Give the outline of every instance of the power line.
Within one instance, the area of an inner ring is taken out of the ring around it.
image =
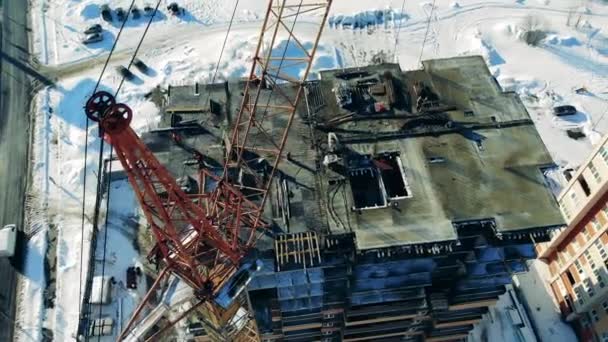
[[[110,155],[108,161],[109,166],[103,173],[108,175],[108,178],[106,186],[107,191],[106,202],[106,208],[104,224],[104,239],[102,261],[102,272],[101,277],[102,283],[104,282],[105,274],[108,229],[109,211],[110,196],[111,192],[112,172],[113,147],[110,143]],[[127,68],[130,69],[135,59],[138,52],[142,45],[160,5],[161,0],[158,0],[157,4],[138,43]],[[98,183],[96,199],[96,207],[99,207],[103,190],[103,184],[98,176]],[[103,153],[104,147],[104,141],[102,138],[100,145],[99,158],[98,175],[102,174]],[[116,99],[124,82],[125,78],[123,75],[113,97]],[[103,313],[101,305],[99,308],[99,319],[101,319]],[[96,223],[98,219],[99,211],[97,210],[94,219]],[[135,1],[133,0],[129,8],[128,13],[130,13]],[[101,286],[100,296],[103,297],[104,286]],[[97,340],[99,342],[101,338],[101,333]],[[127,21],[125,20],[123,24]]]
[[[79,282],[79,293],[78,308],[79,318],[81,317],[82,309],[82,281],[84,257],[83,249],[84,241],[84,234],[86,211],[86,185],[87,167],[89,127],[90,123],[90,120],[87,115],[85,126],[85,139],[83,177],[83,195],[82,202],[81,225],[80,263]],[[92,97],[96,93],[99,86],[116,47],[123,30],[126,24],[126,19],[122,23],[115,40],[103,66],[102,70],[92,93]],[[130,14],[136,0],[132,0],[128,12]],[[97,176],[99,181],[99,172]],[[103,153],[101,149],[99,153]]]
[[[231,29],[240,0],[237,0],[235,4],[229,24],[226,33],[218,59],[212,79],[210,85],[214,85],[216,78],[223,55]],[[202,103],[204,104],[209,102],[211,97],[211,91],[210,87],[207,87],[207,99]],[[208,123],[212,116],[210,114],[207,119],[200,125],[204,126]]]
[[[424,38],[423,41],[420,53],[418,63],[420,63],[422,58],[423,52],[427,39],[433,14],[435,9],[435,1],[437,0],[433,0],[433,1],[430,13],[429,12],[428,18],[427,25]]]
[[[234,20],[238,5],[239,5],[239,0],[237,0],[235,4],[231,18],[229,24],[224,41],[223,42],[222,46],[218,60],[211,83],[212,84],[213,84],[216,78],[219,68],[220,63],[222,58],[229,34]]]
[[[149,20],[143,33],[142,37],[139,42],[126,69],[129,71],[140,49],[146,35],[157,12],[161,2],[161,0],[159,0]],[[124,82],[125,78],[123,77],[120,82],[115,93],[115,98],[116,98]]]
[[[399,26],[398,26],[395,38],[394,50],[393,54],[395,61],[397,60],[397,56],[396,53],[399,37],[400,32],[402,24],[402,16],[399,20]],[[403,0],[401,10],[400,15],[403,16],[404,15],[405,1],[406,0]]]
[[[113,150],[111,147],[110,152],[110,156],[108,160],[109,165],[106,173],[108,176],[107,185],[106,208],[104,227],[104,237],[102,263],[102,273],[101,278],[102,282],[101,291],[100,297],[103,298],[103,292],[104,288],[103,284],[105,275],[106,253],[107,247],[108,228],[109,208],[111,188],[112,176],[112,164]],[[102,317],[102,305],[99,306],[99,319],[103,318]],[[100,341],[102,334],[99,334],[97,340]]]

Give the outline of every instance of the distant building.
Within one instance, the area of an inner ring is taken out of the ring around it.
[[[280,164],[265,212],[274,232],[262,237],[256,245],[264,266],[249,283],[246,299],[262,341],[457,341],[466,339],[470,330],[506,290],[513,274],[527,271],[527,260],[537,257],[534,244],[550,239],[550,232],[565,224],[554,196],[549,189],[543,171],[554,164],[523,104],[515,93],[503,91],[489,71],[483,59],[477,56],[424,61],[424,69],[404,72],[395,64],[322,71],[318,80],[307,83],[305,95],[287,138],[285,160]],[[171,87],[164,121],[203,122],[209,136],[192,138],[190,142],[206,156],[216,153],[221,158],[220,140],[232,114],[242,101],[242,83],[230,83],[212,88]],[[267,136],[288,124],[285,117],[272,112],[264,122],[264,133],[257,136],[260,151],[273,147],[264,145]],[[252,154],[249,158],[263,178],[265,170],[263,154]],[[181,169],[182,157],[165,152],[166,159]],[[210,115],[209,93],[220,108]],[[260,104],[274,90],[270,86],[261,93]],[[283,92],[293,91],[293,87],[280,87]]]
[[[551,274],[550,284],[563,315],[566,320],[574,323],[582,341],[597,341],[608,342],[608,187],[608,135],[594,150],[589,158],[574,172],[568,175],[569,182],[558,198],[562,212],[568,225],[556,232],[550,242],[538,244],[539,258],[545,259],[549,266]]]

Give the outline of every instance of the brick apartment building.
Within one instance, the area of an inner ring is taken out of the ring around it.
[[[608,186],[608,137],[607,135],[581,167],[566,176],[570,181],[560,194],[558,200],[567,225],[553,235],[551,241],[537,245],[539,259],[543,259],[548,263],[551,275],[549,282],[564,319],[572,323],[581,341],[597,341],[608,342]]]

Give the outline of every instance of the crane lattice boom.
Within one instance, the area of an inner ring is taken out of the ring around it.
[[[254,246],[257,239],[268,226],[262,219],[263,210],[272,181],[284,152],[288,133],[300,102],[332,0],[271,0],[268,5],[249,75],[244,88],[242,102],[227,143],[223,173],[219,176],[208,170],[202,170],[203,176],[216,184],[213,192],[200,194],[194,200],[182,190],[175,179],[158,160],[129,126],[133,113],[126,104],[117,103],[111,94],[99,91],[87,102],[86,113],[93,121],[98,121],[105,140],[111,144],[127,175],[156,240],[156,245],[149,255],[150,259],[163,262],[165,266],[161,276],[168,274],[176,275],[192,287],[200,302],[217,298],[221,289],[242,264],[243,259]],[[160,281],[156,281],[124,331],[129,330]],[[272,120],[279,117],[287,123],[278,128],[271,125]],[[305,24],[294,24],[300,15],[308,17]],[[288,70],[298,70],[297,74],[291,74]]]

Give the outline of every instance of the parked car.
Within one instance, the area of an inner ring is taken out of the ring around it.
[[[82,39],[82,43],[85,44],[90,44],[102,41],[103,39],[103,35],[100,33],[93,33],[87,35]]]
[[[141,60],[139,58],[135,58],[134,62],[134,66],[141,72],[145,74],[148,70],[149,69],[147,65]]]
[[[15,224],[9,224],[0,229],[0,258],[8,257],[9,258],[13,256],[15,252],[17,237],[17,228]]]
[[[118,21],[125,21],[127,18],[127,13],[123,8],[119,7],[115,9],[116,13],[116,14]]]
[[[571,105],[561,105],[563,106],[558,106],[553,108],[553,114],[556,116],[562,116],[573,115],[577,113],[577,108]]]
[[[127,288],[132,289],[137,289],[137,277],[142,275],[140,274],[142,274],[140,267],[138,267],[132,266],[127,268],[126,274],[127,284]]]
[[[99,24],[95,24],[90,26],[83,32],[88,35],[90,34],[99,33],[103,32],[102,31],[102,26]]]
[[[148,16],[152,16],[154,12],[155,8],[149,4],[145,4],[143,9],[144,13],[144,15]]]
[[[105,4],[101,6],[101,15],[103,20],[109,22],[111,22],[113,19],[111,10],[109,6],[110,5]]]
[[[116,68],[116,69],[119,74],[119,75],[128,80],[132,80],[136,77],[135,76],[130,70],[123,66],[120,66]]]
[[[173,2],[167,6],[167,10],[168,10],[174,15],[179,15],[182,13],[183,9],[181,9],[177,3]]]
[[[133,8],[131,10],[131,14],[133,19],[139,19],[141,16],[141,12],[137,6],[133,6]]]

